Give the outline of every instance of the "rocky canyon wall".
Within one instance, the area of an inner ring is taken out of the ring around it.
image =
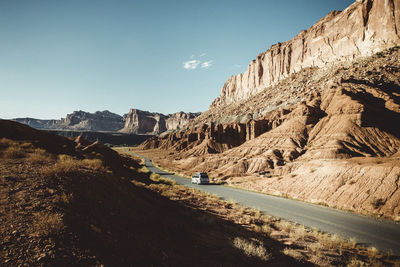
[[[333,11],[310,28],[301,32],[290,41],[273,45],[268,51],[260,54],[249,65],[247,70],[243,73],[229,78],[221,89],[220,96],[215,99],[209,108],[213,108],[246,99],[253,95],[291,75],[307,67],[323,67],[332,62],[353,60],[358,57],[369,56],[375,53],[400,44],[400,0],[358,0],[343,11]]]
[[[124,128],[119,131],[125,133],[146,134],[150,134],[157,135],[163,132],[170,130],[176,130],[184,128],[188,124],[190,120],[198,116],[200,113],[190,113],[178,112],[173,114],[165,115],[158,113],[153,113],[145,111],[134,109],[130,109],[129,113],[124,116],[125,120],[125,124]]]

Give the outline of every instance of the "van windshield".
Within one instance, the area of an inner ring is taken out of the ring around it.
[[[203,173],[199,175],[201,176],[199,177],[204,178],[208,178],[208,175],[204,173]]]

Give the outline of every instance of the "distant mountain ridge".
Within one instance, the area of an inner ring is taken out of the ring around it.
[[[15,118],[14,121],[25,124],[38,129],[66,130],[81,131],[102,131],[127,133],[156,135],[168,130],[175,130],[180,129],[187,125],[190,119],[197,117],[201,113],[191,113],[179,112],[172,114],[165,115],[160,113],[153,113],[136,109],[131,109],[130,112],[121,116],[107,110],[101,111],[97,111],[93,113],[87,112],[80,110],[66,115],[66,117],[58,120],[54,119],[48,120],[44,120],[33,118]]]

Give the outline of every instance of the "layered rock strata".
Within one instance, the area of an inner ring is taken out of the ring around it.
[[[399,189],[400,163],[400,47],[395,47],[366,58],[326,69],[305,69],[258,94],[240,102],[208,110],[192,121],[193,126],[186,130],[150,139],[142,144],[142,148],[166,148],[166,153],[160,158],[154,158],[159,164],[189,174],[196,171],[204,171],[224,182],[249,189],[276,195],[281,195],[313,202],[321,202],[328,205],[363,212],[376,213],[400,220],[400,193]]]
[[[152,113],[135,109],[131,109],[128,114],[123,116],[107,111],[98,111],[94,113],[91,113],[83,111],[76,111],[59,120],[43,120],[31,118],[17,118],[13,120],[30,126],[39,129],[64,130],[77,131],[102,131],[115,132],[119,131],[123,133],[156,135],[168,130],[171,131],[182,129],[193,119],[201,113],[191,113],[179,112],[172,114],[165,115],[158,113]]]
[[[273,45],[269,50],[258,55],[256,59],[251,62],[244,73],[230,77],[223,86],[219,97],[214,100],[209,108],[213,108],[246,99],[296,72],[308,67],[323,67],[332,62],[353,60],[359,57],[369,56],[375,53],[400,44],[400,0],[359,0],[343,11],[333,11],[310,28],[301,32],[290,41]]]
[[[83,111],[75,111],[71,114],[67,114],[66,118],[62,118],[58,120],[43,120],[31,118],[17,118],[12,120],[31,126],[30,127],[41,129],[49,129],[66,130],[99,131],[117,131],[121,129],[124,125],[123,117],[117,114],[111,112],[107,110],[103,111],[98,111],[94,113],[87,112]]]
[[[119,131],[125,133],[146,134],[150,134],[157,135],[166,131],[170,131],[182,129],[188,124],[190,120],[198,116],[200,113],[190,113],[178,112],[173,114],[165,115],[158,113],[153,113],[145,111],[134,109],[130,109],[129,113],[124,116],[125,120],[124,128]]]

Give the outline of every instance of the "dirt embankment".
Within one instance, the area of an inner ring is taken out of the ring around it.
[[[5,266],[101,266],[197,266],[214,265],[220,263],[227,266],[262,266],[267,262],[272,266],[290,265],[311,266],[308,262],[296,259],[281,252],[283,245],[267,236],[260,236],[252,230],[224,219],[210,212],[175,202],[147,188],[139,186],[135,183],[148,183],[150,174],[141,172],[139,164],[131,159],[119,156],[116,152],[100,144],[93,144],[82,139],[70,140],[33,129],[14,122],[0,120],[0,265]],[[254,254],[260,245],[262,253]]]

